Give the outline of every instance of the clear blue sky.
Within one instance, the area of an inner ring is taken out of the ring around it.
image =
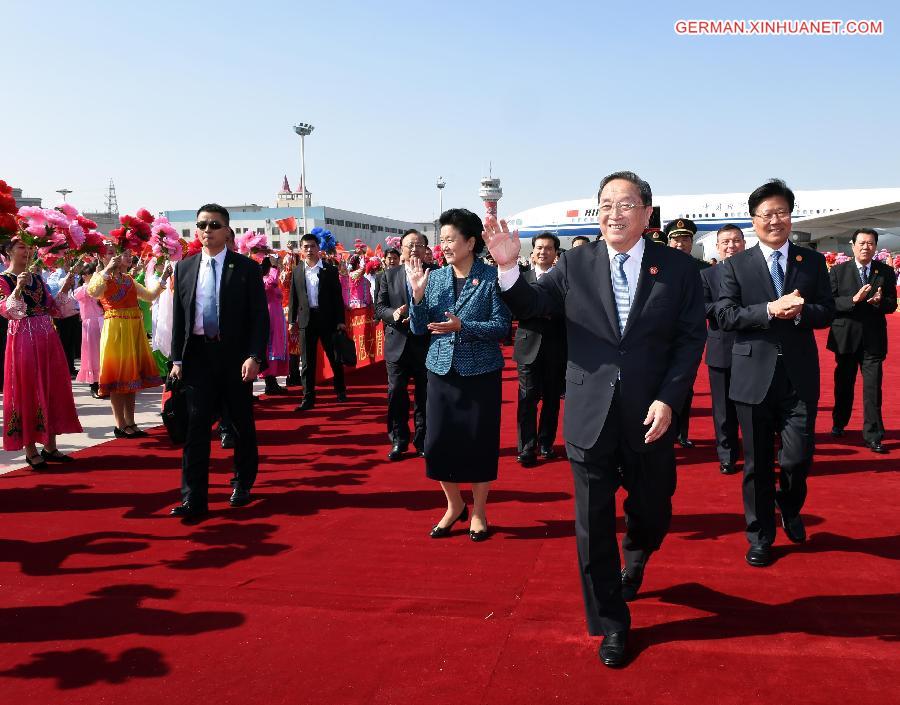
[[[285,172],[294,188],[299,180],[299,142],[291,126],[302,120],[317,127],[307,142],[307,181],[317,203],[403,219],[431,219],[437,209],[436,177],[445,177],[444,205],[482,209],[476,192],[490,160],[504,188],[501,215],[558,200],[589,196],[605,173],[627,167],[647,178],[658,194],[748,191],[770,176],[781,176],[797,189],[899,186],[900,13],[887,2],[628,3],[572,2],[231,2],[43,2],[15,0],[3,4],[5,97],[0,127],[0,177],[53,204],[59,187],[74,189],[69,199],[84,210],[101,209],[109,177],[115,179],[121,212],[191,208],[208,201],[271,205]],[[672,26],[678,18],[821,18],[885,20],[883,37],[677,37]]]

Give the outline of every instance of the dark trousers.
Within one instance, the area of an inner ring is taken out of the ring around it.
[[[323,329],[318,310],[312,308],[308,325],[300,331],[301,359],[300,375],[304,393],[304,399],[315,400],[317,357],[317,346],[320,342],[334,373],[333,384],[336,393],[346,393],[343,365],[336,363],[332,337],[336,328]]]
[[[688,439],[690,419],[693,396],[693,389],[688,394],[682,407],[677,414],[677,433],[679,438],[684,439]]]
[[[258,450],[252,400],[252,384],[243,382],[240,377],[240,363],[228,363],[219,343],[206,341],[200,336],[192,336],[184,356],[183,377],[187,397],[188,419],[187,439],[184,446],[182,465],[182,499],[201,509],[207,505],[211,432],[212,421],[225,409],[228,413],[230,426],[235,439],[234,466],[237,486],[248,491],[253,487],[258,469]]]
[[[56,327],[67,361],[70,374],[76,374],[75,359],[80,357],[81,339],[81,333],[82,329],[80,315],[76,315],[54,320]]]
[[[730,368],[723,368],[708,366],[708,371],[712,404],[712,413],[715,431],[717,455],[721,464],[734,464],[738,462],[740,451],[738,433],[738,423],[735,403],[729,397],[729,392],[731,373]]]
[[[553,446],[557,433],[564,369],[560,366],[559,361],[542,346],[533,363],[519,363],[517,367],[519,388],[517,414],[518,438],[518,452],[534,453],[538,450],[537,446],[544,448]],[[538,402],[542,400],[540,419],[538,422]]]
[[[815,404],[809,405],[800,399],[789,380],[780,357],[769,390],[761,403],[754,405],[736,402],[737,413],[744,444],[743,498],[747,538],[752,546],[771,546],[775,537],[775,509],[777,505],[783,517],[792,518],[800,513],[807,495],[807,479],[814,451]],[[776,492],[775,465],[775,434],[780,433],[781,445],[778,460],[780,469],[779,487]]]
[[[427,382],[427,371],[425,365],[426,349],[409,339],[399,360],[395,362],[386,361],[388,384],[388,399],[387,422],[388,435],[392,444],[398,444],[402,447],[408,447],[410,442],[409,411],[410,403],[408,385],[411,377],[414,384],[414,426],[415,430],[412,440],[415,449],[424,449],[426,426]]]
[[[632,573],[644,567],[651,553],[659,548],[670,526],[672,511],[671,499],[676,487],[675,455],[670,441],[659,442],[650,452],[637,453],[625,443],[618,389],[614,396],[604,427],[596,444],[590,449],[582,449],[567,443],[567,449],[574,477],[576,542],[589,635],[609,634],[630,628],[630,613],[621,593],[621,566],[616,536],[616,491],[621,484],[627,491],[624,507],[626,530],[622,545],[625,567]]]
[[[880,442],[884,435],[884,427],[882,415],[882,381],[883,375],[882,364],[885,356],[876,356],[861,349],[854,354],[835,354],[836,364],[834,375],[834,391],[833,426],[843,428],[848,424],[852,411],[856,378],[858,369],[862,372],[863,388],[863,439],[867,442]]]

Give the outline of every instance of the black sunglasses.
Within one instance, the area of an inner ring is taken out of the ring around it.
[[[197,229],[200,230],[208,229],[213,230],[217,230],[223,228],[223,224],[218,221],[198,221],[196,224]]]

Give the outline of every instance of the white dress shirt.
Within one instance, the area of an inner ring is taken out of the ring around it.
[[[538,264],[534,264],[532,268],[535,274],[535,280],[539,280],[541,276],[550,272],[553,268],[552,264],[547,270],[543,270]]]
[[[782,253],[779,261],[782,267],[786,281],[789,264],[788,260],[789,240],[786,240],[784,244],[777,250]],[[765,259],[768,271],[771,272],[772,259],[772,255],[775,250],[760,242],[759,243],[759,247]]]
[[[872,262],[866,265],[864,265],[854,258],[854,261],[858,274],[862,268],[865,272],[860,274],[863,285],[868,284],[868,279],[871,275],[872,269]]]
[[[323,267],[322,259],[319,259],[314,267],[304,266],[305,273],[308,303],[311,309],[319,307],[319,274]]]
[[[216,270],[215,293],[216,299],[215,304],[218,310],[221,280],[227,248],[223,248],[219,253],[212,258],[201,250],[201,256],[196,287],[195,318],[192,332],[196,335],[204,335],[203,318],[204,306],[206,302],[205,289],[208,279],[211,274],[208,262],[211,258],[216,261]]]

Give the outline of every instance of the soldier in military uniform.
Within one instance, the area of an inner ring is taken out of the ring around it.
[[[668,223],[662,233],[668,246],[681,251],[690,256],[693,246],[693,238],[697,231],[697,226],[691,219],[681,218]],[[695,444],[689,439],[689,428],[693,391],[690,391],[686,398],[683,407],[678,413],[678,430],[677,441],[682,448],[693,448]],[[700,270],[704,269],[710,266],[707,262],[695,259]]]

